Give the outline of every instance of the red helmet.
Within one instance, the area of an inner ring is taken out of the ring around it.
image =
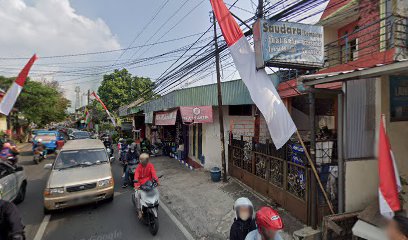
[[[264,228],[267,230],[273,230],[275,231],[282,230],[284,226],[282,220],[277,211],[276,211],[270,207],[262,207],[257,211],[256,216],[256,223],[259,229],[260,228]]]

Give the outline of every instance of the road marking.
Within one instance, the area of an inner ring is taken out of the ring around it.
[[[160,200],[159,201],[159,205],[160,203],[161,207],[166,213],[170,218],[176,225],[186,238],[188,240],[195,240],[195,239],[192,235],[183,225],[172,213],[166,205]]]
[[[42,239],[45,232],[47,226],[50,220],[51,215],[47,214],[49,215],[45,215],[41,224],[33,240],[40,240]]]

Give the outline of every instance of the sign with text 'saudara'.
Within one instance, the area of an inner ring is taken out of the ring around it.
[[[322,67],[324,62],[324,51],[323,30],[322,26],[304,24],[298,23],[269,20],[259,19],[254,25],[254,37],[256,58],[257,68],[262,68],[266,66],[310,69]]]

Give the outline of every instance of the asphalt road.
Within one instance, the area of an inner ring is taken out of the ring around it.
[[[48,170],[43,169],[44,164],[52,162],[55,158],[54,154],[50,154],[49,158],[37,165],[33,164],[29,146],[25,146],[20,157],[20,164],[24,167],[28,180],[27,193],[24,202],[18,205],[23,217],[23,221],[26,226],[27,239],[33,240],[41,227],[45,229],[42,239],[47,240],[83,240],[152,239],[181,240],[186,239],[177,226],[165,212],[159,206],[159,231],[157,235],[153,237],[146,226],[139,222],[133,208],[131,200],[132,189],[130,187],[126,189],[121,189],[121,178],[122,168],[116,160],[112,165],[112,169],[115,181],[115,197],[113,202],[107,203],[92,204],[63,210],[58,212],[52,213],[50,217],[43,214],[43,200],[42,193],[44,189],[49,172]]]

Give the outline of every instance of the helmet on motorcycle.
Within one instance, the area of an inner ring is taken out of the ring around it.
[[[40,138],[38,139],[37,140],[38,143],[42,143],[42,139]]]
[[[3,148],[11,148],[11,144],[8,142],[7,142],[3,144]]]
[[[247,198],[243,197],[236,199],[233,209],[235,210],[235,215],[236,213],[235,219],[241,218],[240,219],[245,221],[250,218],[254,218],[255,217],[253,205],[251,201]]]
[[[277,212],[278,211],[276,211],[270,207],[261,207],[256,214],[256,223],[260,232],[264,234],[272,233],[273,234],[277,231],[282,230],[284,226],[281,218]]]

